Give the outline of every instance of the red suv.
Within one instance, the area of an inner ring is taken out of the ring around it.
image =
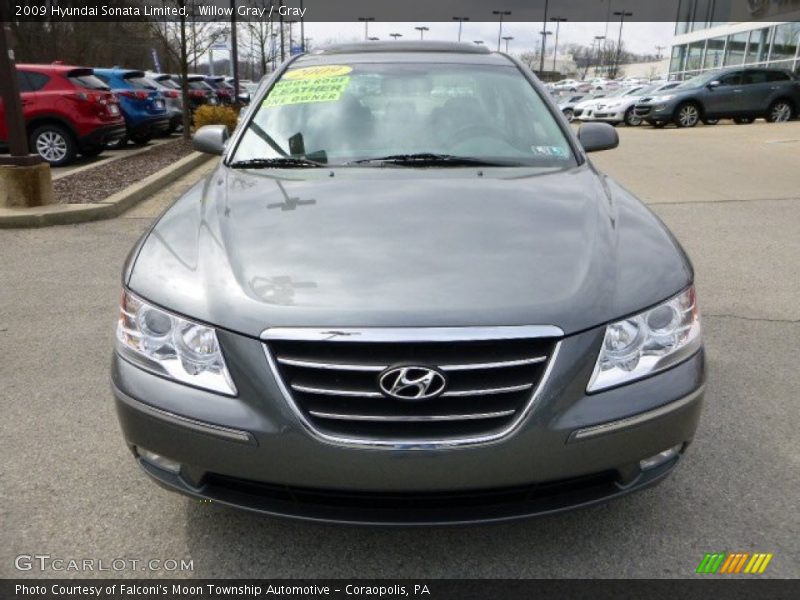
[[[17,73],[21,94],[22,107],[31,151],[37,153],[52,166],[62,166],[72,161],[78,153],[88,156],[99,155],[107,144],[125,136],[126,130],[117,99],[105,84],[94,75],[92,69],[56,64],[45,65],[17,64]],[[8,136],[3,105],[0,101],[0,146],[7,144]]]

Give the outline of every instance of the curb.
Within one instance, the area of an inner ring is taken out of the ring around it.
[[[114,218],[180,177],[200,166],[215,157],[208,154],[194,152],[175,163],[124,189],[108,197],[103,202],[88,204],[55,204],[36,207],[14,208],[0,208],[0,228],[30,228],[70,224]]]

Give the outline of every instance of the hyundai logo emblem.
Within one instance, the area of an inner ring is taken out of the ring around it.
[[[379,376],[379,385],[381,390],[385,395],[398,400],[414,401],[431,399],[439,395],[444,391],[447,382],[444,374],[433,368],[421,366],[400,366],[387,369]]]

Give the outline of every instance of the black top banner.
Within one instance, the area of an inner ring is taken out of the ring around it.
[[[17,21],[80,21],[141,20],[176,21],[184,18],[195,21],[230,21],[234,16],[238,20],[302,20],[312,22],[347,22],[363,20],[390,22],[451,22],[455,20],[486,22],[501,19],[505,21],[540,22],[555,14],[570,21],[601,22],[623,18],[627,21],[656,22],[691,21],[721,22],[759,20],[797,20],[800,13],[800,0],[500,0],[493,2],[481,0],[334,0],[4,0],[10,4],[10,19]]]

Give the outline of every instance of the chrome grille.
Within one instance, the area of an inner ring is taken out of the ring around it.
[[[405,335],[379,335],[366,342],[357,335],[332,332],[327,340],[317,332],[304,340],[302,333],[265,339],[265,350],[289,402],[315,432],[326,437],[343,440],[393,441],[423,444],[433,440],[450,442],[504,434],[519,422],[531,405],[535,391],[549,365],[555,346],[555,338],[518,337],[531,332],[531,328],[498,328],[499,338],[488,338],[487,330],[481,330],[480,339],[464,339],[463,328],[457,328],[463,334],[451,340],[438,335],[434,341],[423,336],[422,342]],[[396,399],[382,393],[378,379],[386,370],[397,366],[418,366],[438,369],[447,379],[445,391],[435,398],[424,400]],[[555,328],[546,328],[551,335]]]

